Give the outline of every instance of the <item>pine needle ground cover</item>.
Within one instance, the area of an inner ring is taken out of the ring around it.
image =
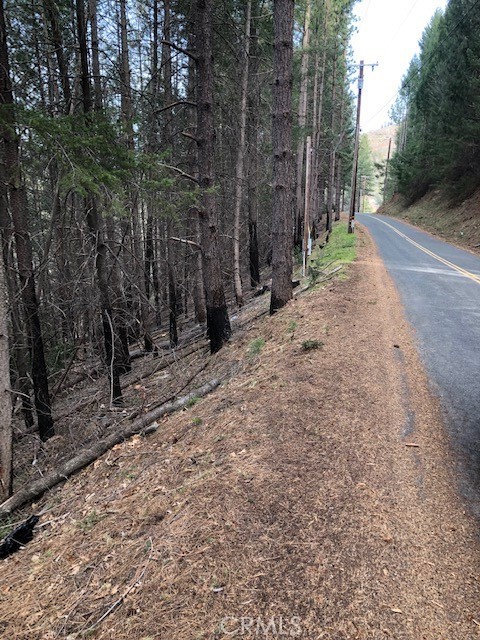
[[[359,259],[350,267],[348,281],[333,281],[295,299],[273,317],[254,318],[211,363],[237,363],[237,373],[219,389],[181,413],[165,418],[152,436],[137,436],[121,444],[44,499],[35,509],[50,506],[33,541],[23,550],[3,562],[0,580],[0,629],[4,638],[39,640],[89,637],[105,640],[175,640],[280,637],[335,640],[385,638],[400,640],[471,640],[477,636],[480,618],[479,547],[477,529],[459,500],[437,403],[432,398],[395,290],[369,240],[359,243]],[[311,339],[323,342],[323,348],[305,351],[301,344]],[[250,344],[262,336],[263,348],[249,355]]]

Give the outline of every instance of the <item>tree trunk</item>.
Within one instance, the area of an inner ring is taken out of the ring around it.
[[[115,334],[114,321],[108,285],[107,248],[104,240],[103,227],[103,222],[94,197],[86,197],[85,202],[85,209],[88,229],[95,249],[95,265],[97,285],[99,293],[105,353],[111,388],[111,404],[118,404],[122,402],[118,356],[115,349]],[[83,109],[85,116],[89,117],[92,107],[88,62],[86,35],[86,26],[84,8],[84,0],[76,0],[76,15],[81,71],[81,82]]]
[[[178,330],[177,326],[178,306],[178,295],[176,281],[176,275],[175,262],[176,250],[174,244],[170,239],[172,235],[173,227],[173,222],[170,213],[166,223],[166,262],[168,286],[169,326],[169,337],[172,348],[177,346],[178,342]],[[171,23],[170,0],[164,0],[164,44],[162,48],[162,64],[164,71],[163,78],[165,106],[171,105],[173,101],[172,78],[172,67],[171,50],[167,44],[171,39]],[[167,160],[169,164],[174,165],[173,158],[173,154],[174,140],[172,128],[172,115],[170,110],[166,110],[163,140],[164,138],[165,149],[169,150],[169,157]],[[167,198],[171,199],[171,194],[167,193]]]
[[[236,302],[240,308],[243,304],[243,298],[241,274],[240,245],[241,223],[241,216],[245,170],[244,167],[246,143],[246,129],[249,65],[251,18],[251,0],[247,0],[245,23],[245,34],[243,46],[243,64],[241,84],[240,109],[240,123],[239,140],[237,152],[236,167],[235,199],[234,212],[234,230],[233,237],[234,259],[233,269],[234,287]]]
[[[249,241],[249,255],[250,283],[252,288],[256,288],[260,283],[260,268],[258,238],[258,184],[259,180],[258,169],[258,133],[261,105],[259,71],[259,57],[258,36],[254,21],[252,19],[251,44],[250,83],[248,134],[248,157],[249,161],[248,190]],[[253,15],[259,15],[258,0],[255,0],[252,6]]]
[[[331,134],[329,160],[329,166],[327,192],[327,220],[326,229],[327,233],[331,233],[332,229],[334,212],[334,199],[335,177],[336,151],[335,129],[336,115],[336,92],[337,88],[336,84],[337,68],[337,59],[335,53],[335,58],[333,62],[332,81],[331,111],[330,126]]]
[[[141,326],[143,331],[144,347],[147,352],[153,351],[153,342],[149,330],[149,307],[145,287],[145,276],[143,271],[144,263],[144,256],[142,236],[140,232],[138,199],[139,195],[137,190],[130,189],[128,196],[128,207],[130,211],[132,239],[132,251],[134,258],[134,266],[136,285],[138,293]],[[120,81],[122,118],[126,134],[126,143],[129,150],[133,152],[135,147],[133,124],[133,111],[131,85],[131,77],[128,46],[127,29],[126,0],[120,0],[120,16],[121,58]]]
[[[48,382],[48,378],[35,284],[32,246],[27,223],[27,197],[20,164],[18,139],[15,129],[14,103],[11,83],[3,0],[0,0],[0,105],[6,107],[3,120],[2,133],[4,152],[5,174],[10,207],[13,222],[22,300],[27,320],[28,339],[32,358],[32,376],[38,425],[40,438],[44,441],[53,436],[54,431]]]
[[[99,53],[98,19],[97,16],[97,0],[88,0],[89,14],[91,30],[92,69],[94,93],[94,105],[96,111],[101,111],[103,107],[103,102],[101,84],[101,79]]]
[[[230,337],[231,330],[225,297],[218,247],[214,166],[214,141],[215,137],[213,96],[214,90],[213,59],[213,0],[196,0],[196,52],[197,74],[197,120],[198,178],[202,196],[202,205],[199,212],[203,270],[205,290],[207,318],[207,329],[212,353],[217,352]]]
[[[308,77],[310,33],[310,15],[311,11],[310,0],[307,0],[306,4],[304,28],[300,74],[300,91],[298,121],[299,133],[299,138],[297,146],[296,167],[296,192],[295,225],[295,247],[302,248],[302,230],[303,208],[305,200],[303,196],[303,172],[305,149],[305,132],[307,109]]]
[[[68,63],[65,54],[61,26],[59,22],[58,8],[54,0],[43,0],[44,9],[50,25],[51,39],[54,50],[57,60],[64,100],[64,107],[63,112],[69,115],[72,105],[72,97],[68,69]]]
[[[274,73],[272,143],[273,149],[273,205],[272,228],[272,284],[270,310],[271,314],[284,306],[292,298],[292,240],[293,169],[292,142],[292,86],[293,64],[293,22],[294,0],[274,0]]]
[[[12,487],[12,407],[11,394],[9,349],[7,319],[7,289],[3,262],[0,258],[0,500],[4,501],[11,495]]]

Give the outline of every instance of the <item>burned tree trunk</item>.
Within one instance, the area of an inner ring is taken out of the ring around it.
[[[28,338],[32,361],[32,376],[38,425],[40,438],[44,441],[54,435],[54,426],[52,418],[47,369],[45,359],[42,330],[40,321],[33,266],[33,251],[27,221],[27,198],[20,164],[18,138],[15,128],[14,104],[10,73],[3,0],[0,0],[0,105],[3,112],[3,124],[1,131],[4,153],[5,175],[10,209],[14,227],[14,233],[23,307],[26,314]]]
[[[294,0],[274,0],[274,69],[272,138],[273,152],[273,206],[272,229],[272,285],[270,310],[271,314],[284,306],[292,297],[292,235],[293,169],[292,142],[292,85],[293,63],[293,20]]]
[[[213,40],[213,0],[196,0],[196,53],[197,75],[197,120],[198,178],[202,194],[202,205],[199,212],[203,270],[205,290],[207,318],[207,327],[212,353],[217,352],[230,337],[231,330],[225,297],[218,247],[214,167],[214,112],[213,97],[214,85],[212,44]]]
[[[12,410],[10,376],[10,365],[7,320],[7,290],[5,278],[4,265],[0,258],[0,500],[4,501],[11,495],[12,487]]]

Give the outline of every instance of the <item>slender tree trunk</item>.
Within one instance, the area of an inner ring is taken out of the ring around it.
[[[178,330],[177,326],[178,306],[178,295],[176,281],[176,275],[175,262],[176,250],[173,242],[171,239],[173,228],[173,222],[169,214],[166,224],[166,260],[168,287],[169,323],[169,337],[172,348],[177,346],[178,342]],[[163,78],[165,106],[172,104],[173,100],[172,77],[172,63],[170,47],[164,43],[162,50],[162,64],[164,71]],[[173,165],[173,148],[174,144],[172,115],[170,110],[167,110],[165,114],[164,139],[165,147],[168,151],[169,157],[168,162]],[[164,0],[164,42],[170,42],[171,38],[171,23],[170,0]],[[171,197],[171,193],[167,193],[167,199]]]
[[[340,138],[338,142],[338,150],[336,159],[335,198],[335,221],[340,221],[341,205],[342,174],[342,160],[340,152],[343,144],[344,131],[343,130],[345,125],[344,121],[345,103],[345,96],[342,94],[339,118],[339,134]]]
[[[28,231],[27,214],[27,197],[20,164],[18,139],[15,129],[14,103],[11,83],[3,0],[0,0],[0,106],[4,112],[3,123],[1,130],[4,152],[5,174],[10,207],[14,228],[15,241],[21,289],[22,300],[27,320],[28,337],[32,358],[32,376],[38,425],[40,438],[45,441],[54,435],[54,431],[48,382],[48,374],[45,359],[43,339],[36,293],[31,239]]]
[[[212,353],[217,352],[230,337],[231,330],[225,297],[218,247],[214,165],[214,142],[215,138],[213,97],[214,91],[213,58],[213,0],[196,0],[196,51],[197,73],[197,120],[198,176],[200,188],[202,192],[202,205],[199,215],[207,317],[207,327]]]
[[[138,191],[130,189],[128,206],[131,215],[132,247],[134,259],[134,268],[136,275],[136,284],[138,291],[140,317],[143,334],[145,351],[149,352],[153,351],[153,342],[149,330],[149,308],[145,288],[145,277],[143,271],[144,262],[143,241],[140,231],[138,197]],[[135,147],[133,125],[133,111],[131,85],[131,78],[127,31],[126,0],[120,0],[120,25],[121,47],[121,71],[120,75],[121,85],[121,103],[122,117],[126,132],[127,146],[133,153]]]
[[[61,25],[60,24],[57,3],[53,0],[43,0],[43,4],[50,26],[51,40],[57,60],[64,100],[64,113],[69,114],[72,107],[72,97],[68,69],[68,64],[64,49]]]
[[[91,32],[92,69],[94,93],[94,105],[96,111],[102,111],[103,107],[103,101],[101,83],[101,77],[99,51],[98,21],[97,14],[97,0],[88,0],[88,4]]]
[[[273,313],[284,306],[292,297],[292,220],[293,187],[292,124],[292,87],[293,65],[293,22],[294,0],[274,0],[274,69],[272,138],[273,154],[273,206],[272,229],[272,281],[270,313]]]
[[[192,295],[194,304],[196,321],[200,324],[205,324],[207,320],[206,303],[204,283],[202,252],[197,250],[192,254],[193,288]],[[188,64],[188,84],[187,86],[188,98],[192,103],[196,103],[196,65],[193,59],[189,57]],[[189,223],[191,230],[192,240],[198,243],[200,242],[200,216],[198,206],[192,206],[189,210]],[[189,148],[188,153],[188,169],[190,174],[198,180],[198,155],[193,148]],[[197,128],[197,109],[192,109],[190,113],[189,126],[192,133],[196,132]],[[194,49],[195,37],[194,28],[191,26],[189,30],[189,48]],[[192,2],[190,23],[192,26],[195,22],[195,4]],[[190,146],[193,147],[193,140]]]
[[[248,90],[249,66],[250,44],[251,18],[251,9],[252,5],[251,0],[247,0],[245,22],[245,33],[243,47],[243,65],[241,82],[240,111],[240,121],[239,142],[237,151],[236,168],[235,200],[234,211],[234,232],[233,237],[234,259],[233,269],[234,287],[236,302],[239,307],[243,305],[243,298],[241,274],[240,236],[241,232],[241,215],[244,186],[245,171],[244,164],[245,160],[246,140],[247,104]]]
[[[311,9],[310,0],[307,0],[306,5],[300,74],[300,91],[298,121],[299,131],[299,140],[297,145],[296,168],[296,181],[295,236],[294,245],[300,249],[302,246],[302,230],[303,210],[305,199],[303,195],[303,171],[305,151],[305,131],[307,111],[308,77],[309,57],[310,35],[310,19]]]
[[[248,189],[249,244],[249,255],[250,283],[252,288],[256,288],[260,283],[260,266],[258,240],[258,211],[259,207],[258,196],[258,184],[259,180],[258,169],[259,162],[258,151],[258,134],[261,104],[260,91],[260,82],[258,73],[259,67],[259,58],[258,35],[254,20],[251,20],[251,38],[250,90],[248,110],[249,114],[248,125],[248,158],[249,162]],[[254,0],[252,4],[252,12],[255,17],[259,12],[258,0]]]
[[[330,142],[329,165],[327,192],[327,220],[326,229],[327,233],[331,233],[332,229],[333,220],[335,177],[336,151],[335,126],[337,113],[336,112],[336,97],[337,85],[336,81],[337,73],[337,59],[335,53],[335,58],[333,62],[332,81],[331,111],[330,126],[331,139]]]
[[[3,261],[0,259],[0,501],[2,502],[10,496],[12,491],[12,408],[10,374],[10,366],[8,332],[7,321],[7,289]]]
[[[318,76],[319,69],[316,63],[315,92],[315,107],[313,111],[312,129],[313,133],[312,138],[313,159],[311,189],[311,204],[314,218],[317,222],[317,232],[319,226],[318,222],[323,218],[323,188],[320,183],[324,180],[322,176],[323,168],[323,150],[321,147],[323,136],[323,112],[327,55],[327,47],[326,40],[328,29],[329,8],[330,0],[325,0],[324,7],[323,31],[317,33],[318,38],[324,37],[322,56],[322,62],[319,77]]]
[[[102,216],[98,210],[94,197],[89,196],[85,200],[85,207],[87,224],[91,238],[95,248],[95,265],[97,285],[99,294],[106,362],[108,369],[111,387],[111,404],[120,404],[122,400],[118,355],[115,349],[115,328],[108,284],[107,247],[104,240]],[[84,7],[84,0],[76,0],[76,16],[81,74],[82,101],[84,114],[88,118],[92,108],[86,35],[86,25]]]

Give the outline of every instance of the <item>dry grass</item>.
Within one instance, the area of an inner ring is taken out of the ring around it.
[[[73,637],[86,632],[90,638],[125,640],[278,637],[282,616],[284,633],[296,631],[290,619],[299,616],[303,639],[471,640],[479,635],[479,562],[475,525],[465,513],[455,490],[452,466],[435,401],[431,398],[397,296],[369,240],[364,236],[361,259],[351,268],[349,279],[303,295],[272,318],[257,319],[216,357],[217,364],[230,367],[232,362],[243,362],[238,374],[219,390],[186,411],[166,418],[155,435],[124,442],[47,498],[52,510],[44,518],[42,530],[24,551],[4,561],[0,578],[0,629],[4,638],[36,640]],[[228,615],[225,631],[233,631],[242,616],[267,623],[274,616],[278,633],[222,633],[221,621]],[[301,344],[307,340],[322,341],[323,349],[304,352]],[[262,349],[249,356],[251,341],[263,338]],[[405,439],[408,419],[414,431]],[[418,448],[404,446],[414,438]]]

